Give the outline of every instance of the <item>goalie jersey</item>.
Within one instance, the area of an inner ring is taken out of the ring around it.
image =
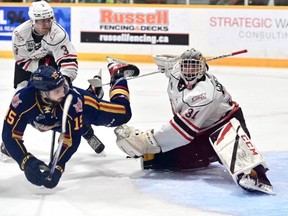
[[[174,117],[168,122],[161,127],[161,129],[155,130],[154,136],[160,146],[161,146],[162,152],[165,152],[191,143],[195,137],[203,133],[207,130],[219,124],[228,119],[233,113],[239,109],[239,107],[232,99],[230,95],[222,85],[217,80],[212,74],[207,73],[193,86],[192,90],[188,90],[180,76],[180,68],[176,67],[170,74],[168,87],[167,89]]]
[[[41,40],[41,36],[36,36],[32,34],[32,24],[30,20],[28,20],[14,29],[12,36],[12,47],[15,60],[18,65],[25,71],[34,72],[38,68],[39,64],[39,60],[43,58],[48,55],[53,56],[58,67],[62,74],[70,78],[72,82],[76,78],[78,69],[77,54],[76,50],[72,44],[69,40],[67,32],[60,26],[57,22],[53,21],[50,31],[45,35],[44,35]]]

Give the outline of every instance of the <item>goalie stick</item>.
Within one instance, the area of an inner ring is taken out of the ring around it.
[[[245,53],[249,52],[247,51],[249,50],[245,49],[243,50],[242,50],[230,53],[231,54],[226,54],[214,57],[206,60],[207,61],[211,61],[219,59],[233,56]]]
[[[241,54],[249,52],[247,51],[249,50],[246,49],[237,51],[231,53],[218,56],[211,58],[206,60],[206,62],[213,61],[218,59],[225,58]],[[88,81],[92,86],[97,87],[108,85],[111,83],[107,83],[103,84],[99,82],[99,79],[89,79]],[[132,77],[128,77],[125,79],[129,80],[143,77],[148,76],[155,74],[161,73],[161,71],[156,71],[154,72],[148,73],[138,76]],[[126,62],[115,58],[113,58],[108,56],[106,59],[108,63],[115,62],[122,64],[130,64]],[[165,56],[175,60],[180,58],[180,56],[174,55],[162,55],[160,56]]]
[[[71,104],[73,97],[71,94],[69,94],[66,99],[64,105],[62,117],[62,127],[61,133],[58,140],[58,147],[54,155],[53,161],[51,162],[51,166],[48,178],[48,180],[51,180],[53,174],[55,170],[56,165],[60,155],[61,149],[63,145],[64,137],[64,135],[66,131],[66,124],[69,108]]]

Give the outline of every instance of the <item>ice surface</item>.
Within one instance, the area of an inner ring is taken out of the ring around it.
[[[287,172],[288,148],[286,135],[288,131],[288,105],[287,88],[288,73],[287,69],[248,68],[242,67],[216,67],[211,66],[210,70],[229,91],[235,100],[242,106],[247,123],[252,136],[252,141],[263,154],[270,169],[268,176],[273,184],[277,196],[261,195],[251,195],[237,187],[225,169],[220,164],[214,164],[208,168],[200,171],[176,173],[165,173],[145,171],[141,171],[139,161],[135,159],[127,159],[115,144],[115,139],[112,128],[94,127],[96,134],[106,145],[106,157],[97,157],[87,143],[83,140],[77,152],[67,164],[65,172],[58,186],[53,190],[33,186],[28,182],[16,163],[10,160],[0,164],[0,214],[4,216],[26,215],[35,216],[58,216],[62,215],[77,216],[123,216],[173,216],[190,215],[197,216],[238,215],[254,215],[284,216],[288,215],[288,176]],[[128,124],[143,129],[158,127],[169,120],[172,116],[166,90],[167,79],[163,74],[157,74],[129,81],[133,117]],[[0,79],[0,115],[4,117],[13,94],[13,85],[14,63],[12,59],[0,59],[1,68]],[[43,161],[48,162],[52,132],[40,133],[29,126],[24,136],[26,148]],[[105,62],[79,62],[79,74],[74,84],[85,89],[88,85],[87,79],[91,78],[102,67],[104,83],[110,81]],[[157,71],[157,66],[149,64],[138,64],[142,74]],[[108,87],[106,85],[104,98],[108,99]],[[4,122],[0,121],[1,130]]]

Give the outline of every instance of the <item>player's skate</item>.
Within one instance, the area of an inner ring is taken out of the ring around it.
[[[262,169],[265,172],[264,169],[264,168],[261,164],[254,169],[253,168],[249,174],[240,174],[238,177],[238,182],[239,186],[245,190],[252,192],[259,192],[266,193],[272,195],[276,195],[274,191],[273,192],[273,187],[267,177],[265,173],[264,173],[262,173]],[[255,171],[256,168],[258,172]]]
[[[115,58],[110,57],[106,57],[106,59],[108,63],[108,68],[110,72],[110,68],[113,68],[113,72],[115,70],[117,70],[117,68],[121,69],[121,73],[123,73],[124,77],[134,77],[138,76],[140,72],[137,66]]]
[[[0,157],[0,161],[5,162],[11,158],[8,153],[3,143],[1,143]]]
[[[94,135],[94,132],[91,126],[85,125],[83,125],[83,127],[87,127],[87,132],[81,136],[85,137],[84,138],[95,152],[101,156],[105,156],[104,149],[105,149],[105,145]]]
[[[108,66],[107,66],[111,76],[111,74],[112,73],[113,74],[112,79],[110,82],[111,83],[102,84],[102,80],[97,76],[96,75],[93,79],[89,79],[88,81],[92,87],[101,87],[101,86],[113,83],[113,80],[117,79],[120,77],[136,77],[138,76],[140,72],[139,68],[135,65],[131,64],[128,63],[111,57],[107,57]]]
[[[105,156],[105,154],[103,150],[105,149],[105,145],[94,135],[89,139],[87,141],[88,143],[91,147],[97,154],[102,154],[100,155]]]
[[[92,78],[94,79],[89,79],[88,81],[90,85],[89,86],[87,90],[88,91],[99,98],[103,99],[104,93],[102,86],[102,69],[100,69],[98,73]]]
[[[85,125],[83,126],[86,127],[87,132],[83,135],[83,136],[91,147],[96,153],[102,155],[100,156],[105,156],[105,154],[103,151],[105,147],[105,146],[94,134],[94,132],[91,126]],[[88,91],[99,98],[102,99],[104,95],[104,92],[102,86],[102,71],[100,68],[99,72],[90,80],[95,80],[91,83],[88,79],[88,81],[90,84],[87,90]],[[93,82],[96,82],[99,87],[95,87],[93,84]]]
[[[108,65],[108,69],[110,72],[110,74],[112,70],[114,74],[115,77],[116,73],[119,77],[136,77],[138,76],[140,72],[137,66],[130,64],[125,64],[113,63],[109,63]]]

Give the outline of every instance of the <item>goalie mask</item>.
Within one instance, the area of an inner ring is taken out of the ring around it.
[[[29,10],[28,14],[33,25],[35,25],[35,23],[37,20],[54,19],[54,14],[53,10],[49,4],[45,1],[36,1],[38,2],[33,2],[29,9]]]
[[[206,74],[204,73],[208,70],[208,66],[205,59],[202,55],[202,53],[197,50],[192,48],[192,49],[186,51],[181,55],[180,59],[180,63],[181,77],[184,81],[186,85],[187,89],[191,90],[194,84]]]
[[[69,90],[69,86],[67,82],[60,71],[54,69],[53,67],[41,65],[32,75],[30,81],[34,88],[38,90],[42,100],[47,104],[56,105],[62,101],[68,92]]]

